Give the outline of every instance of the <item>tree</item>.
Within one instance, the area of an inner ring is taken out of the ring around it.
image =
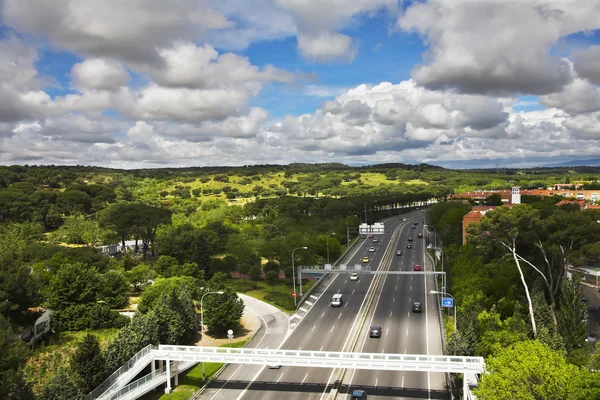
[[[203,302],[204,322],[207,327],[212,331],[218,334],[222,334],[228,329],[232,329],[238,326],[244,310],[244,303],[232,289],[226,289],[223,295],[209,295],[205,297]]]
[[[258,282],[261,278],[261,271],[259,267],[254,266],[252,267],[251,267],[248,274],[250,279],[254,282],[255,282],[255,288],[256,286],[256,282]]]
[[[70,373],[68,369],[62,367],[58,372],[49,382],[45,387],[40,398],[42,400],[76,400],[83,399],[85,395],[80,388],[80,384],[74,374]]]
[[[173,276],[177,269],[178,265],[178,260],[171,256],[165,255],[161,255],[158,259],[154,265],[154,269],[160,276],[168,278]]]
[[[113,340],[107,345],[106,353],[107,369],[114,372],[139,351],[149,345],[158,345],[160,341],[159,323],[154,313],[143,314],[138,312],[133,318],[130,323],[121,329]]]
[[[576,273],[571,279],[567,279],[562,282],[561,291],[559,300],[560,306],[557,317],[559,322],[558,327],[558,331],[562,337],[565,348],[569,354],[578,349],[583,348],[587,335],[587,320],[586,322],[587,305],[582,302],[582,291],[580,282],[581,276]]]
[[[113,309],[119,309],[129,305],[129,290],[128,285],[123,273],[120,271],[110,270],[100,276],[98,284],[98,300],[102,301]]]
[[[106,361],[100,348],[98,340],[95,335],[88,333],[77,346],[71,360],[71,367],[78,376],[81,383],[81,389],[85,394],[90,392],[104,381],[106,370]]]
[[[170,292],[161,294],[161,295],[151,312],[155,317],[156,322],[158,326],[159,338],[160,343],[167,344],[182,344],[189,340],[197,330],[197,321],[194,304],[189,292],[185,289],[179,290],[172,288]]]
[[[170,293],[173,289],[178,290],[186,290],[189,292],[193,299],[199,299],[198,294],[198,288],[206,285],[201,281],[188,276],[180,276],[182,277],[157,278],[154,283],[146,288],[142,294],[138,306],[138,311],[145,313],[149,312],[155,305],[160,297],[164,293]]]
[[[134,267],[130,270],[125,272],[125,276],[128,282],[133,286],[135,290],[142,290],[149,284],[151,280],[155,279],[157,274],[150,266],[144,263],[140,263]]]
[[[485,200],[485,204],[488,206],[502,206],[503,204],[502,199],[500,194],[496,193],[489,195]]]
[[[515,344],[498,352],[495,357],[491,357],[486,360],[486,371],[474,393],[480,400],[545,399],[575,399],[580,400],[598,398],[600,392],[597,387],[591,394],[587,385],[589,384],[589,372],[567,363],[562,355],[536,340]]]
[[[23,369],[30,355],[30,351],[27,345],[20,341],[9,343],[7,339],[11,333],[11,325],[10,321],[0,314],[0,398],[14,400],[28,400],[34,398],[29,384],[25,384],[23,376]]]
[[[48,307],[57,310],[61,310],[73,305],[95,302],[97,297],[97,286],[99,279],[99,275],[96,269],[82,263],[67,264],[62,266],[52,279],[48,291]]]
[[[278,284],[279,279],[279,275],[277,272],[273,271],[270,271],[265,274],[265,282],[270,285],[272,286],[272,290],[274,293],[274,287],[277,282]]]
[[[263,265],[263,270],[265,273],[265,274],[269,272],[270,271],[274,271],[277,273],[279,273],[280,269],[281,268],[279,264],[273,261],[269,261]]]

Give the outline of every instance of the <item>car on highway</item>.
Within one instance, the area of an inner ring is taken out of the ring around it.
[[[413,241],[412,237],[408,237],[408,241],[410,242]]]
[[[367,395],[365,391],[363,390],[353,390],[351,394],[351,400],[365,400],[367,399]]]
[[[407,218],[403,218],[402,221],[405,222],[407,221]]]
[[[369,336],[372,338],[379,338],[381,337],[382,329],[380,326],[371,326],[369,329]]]
[[[378,241],[377,237],[376,239],[375,237],[372,241],[373,243],[377,243]]]
[[[369,247],[368,251],[371,252],[375,252],[375,247]]]
[[[374,238],[375,237],[374,234],[371,233],[369,236],[369,238]]]
[[[358,279],[358,274],[356,273],[352,273],[350,279],[352,281],[357,281]]]
[[[365,256],[364,258],[363,256],[362,262],[364,263],[368,263],[369,261],[369,257]]]
[[[413,312],[416,313],[421,313],[422,311],[422,306],[420,302],[413,302],[412,309]]]
[[[412,249],[412,246],[409,242],[407,245],[407,249]]]
[[[418,238],[423,238],[423,234],[421,232],[419,233],[418,234]]]
[[[412,224],[411,229],[416,229],[416,227],[417,226],[413,225]]]
[[[402,256],[402,251],[401,250],[397,250],[396,253],[397,256]]]
[[[268,369],[280,369],[281,367],[281,365],[273,364],[269,364],[271,365],[267,365]]]
[[[363,235],[362,234],[361,239],[367,239],[367,235]]]
[[[421,266],[419,265],[415,265],[413,269],[415,270],[413,271],[421,271]]]

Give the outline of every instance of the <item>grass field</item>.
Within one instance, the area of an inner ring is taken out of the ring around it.
[[[265,299],[265,296],[270,293],[275,292],[291,296],[293,289],[291,285],[288,285],[287,280],[280,280],[280,283],[276,284],[274,288],[263,281],[253,282],[246,278],[245,282],[241,279],[234,279],[230,281],[237,290],[247,295],[271,304],[288,314],[292,312],[270,301]],[[312,280],[311,281],[305,280],[302,289],[304,293],[310,289],[317,281]],[[295,289],[299,291],[299,286]],[[257,288],[254,288],[255,284]]]
[[[179,380],[179,384],[172,393],[160,396],[160,400],[186,400],[204,385],[204,382],[202,378],[202,364],[200,363],[193,368],[182,375]],[[208,380],[224,365],[221,363],[205,363],[205,373]],[[232,343],[231,346],[237,348],[242,347],[246,342],[245,340]],[[229,347],[229,344],[225,344],[218,347]]]

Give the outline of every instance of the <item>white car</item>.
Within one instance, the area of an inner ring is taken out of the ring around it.
[[[367,250],[370,252],[375,252],[375,248],[373,247],[371,247]]]
[[[358,275],[357,273],[353,273],[350,278],[351,281],[357,281],[358,279]]]

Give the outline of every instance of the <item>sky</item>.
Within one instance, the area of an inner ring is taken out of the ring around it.
[[[354,166],[387,163],[427,163],[451,168],[522,167],[600,158],[600,2],[583,0],[145,0],[0,0],[0,165],[89,165],[119,168],[138,168],[339,162]]]

